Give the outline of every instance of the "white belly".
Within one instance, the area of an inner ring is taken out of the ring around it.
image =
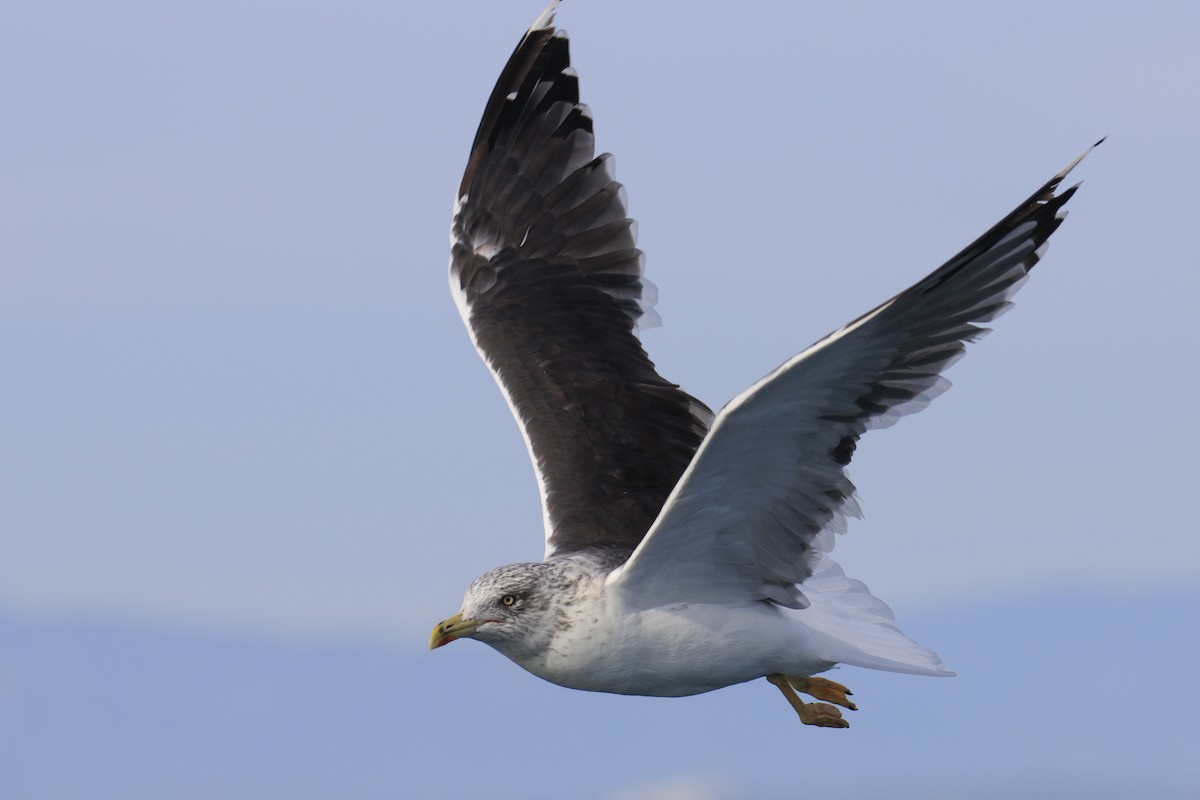
[[[616,608],[593,609],[587,618],[576,618],[568,630],[554,638],[547,650],[527,659],[513,658],[519,665],[543,679],[570,688],[611,693],[656,696],[681,696],[702,693],[776,672],[806,676],[833,666],[812,654],[812,632],[794,618],[785,617],[776,607],[757,602],[742,606],[689,604],[624,614]]]

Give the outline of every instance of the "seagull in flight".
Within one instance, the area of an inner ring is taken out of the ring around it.
[[[520,39],[487,102],[454,203],[449,285],[470,337],[495,378],[522,432],[537,477],[545,531],[545,560],[493,568],[469,586],[459,611],[433,628],[431,650],[465,637],[480,640],[546,681],[580,690],[650,696],[689,696],[764,677],[779,689],[805,725],[848,727],[841,709],[856,709],[845,686],[817,675],[839,664],[931,676],[951,676],[938,657],[899,632],[890,609],[830,559],[834,538],[859,511],[847,468],[863,433],[921,408],[949,385],[942,374],[1004,309],[1044,252],[1077,186],[1058,189],[1081,156],[970,245],[914,285],[813,344],[733,399],[717,414],[657,373],[636,335],[639,322],[654,321],[652,287],[643,280],[643,259],[610,154],[595,156],[592,115],[580,99],[565,32],[554,27],[555,0]]]

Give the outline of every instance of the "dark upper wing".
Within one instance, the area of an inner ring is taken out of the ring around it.
[[[922,407],[949,384],[940,373],[965,352],[965,345],[986,331],[977,324],[992,320],[1010,305],[1009,299],[1039,259],[1049,236],[1058,228],[1075,187],[1055,192],[1078,158],[984,235],[923,280],[793,358],[731,402],[718,415],[712,429],[654,526],[630,559],[609,578],[633,605],[763,599],[800,607],[806,602],[797,588],[833,544],[832,533],[844,531],[846,514],[857,515],[854,488],[845,472],[861,433]]]
[[[595,157],[591,116],[579,99],[577,78],[570,68],[567,37],[551,27],[555,0],[522,39],[506,65],[488,101],[456,199],[450,270],[451,290],[476,347],[492,371],[522,429],[539,481],[549,554],[600,545],[632,549],[641,540],[700,443],[713,416],[707,408],[658,375],[633,331],[648,306],[642,253],[635,248],[634,221],[626,217],[623,188],[614,180],[611,155]]]

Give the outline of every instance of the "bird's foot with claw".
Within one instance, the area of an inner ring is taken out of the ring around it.
[[[825,703],[806,703],[801,700],[793,689],[790,681],[804,679],[794,679],[778,673],[766,676],[767,680],[778,688],[798,715],[803,724],[821,727],[848,728],[850,723],[843,718],[841,713],[835,706]]]
[[[854,693],[842,684],[830,680],[818,677],[807,677],[785,676],[789,684],[798,692],[809,695],[818,700],[841,706],[850,710],[857,710],[857,706],[847,698]]]

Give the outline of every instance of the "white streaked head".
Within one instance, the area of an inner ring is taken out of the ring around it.
[[[434,649],[460,638],[471,638],[484,642],[515,661],[534,656],[546,648],[556,633],[560,608],[574,594],[570,590],[573,583],[557,565],[541,562],[512,564],[490,570],[470,585],[465,594],[459,613],[436,625],[430,639],[430,648]]]

